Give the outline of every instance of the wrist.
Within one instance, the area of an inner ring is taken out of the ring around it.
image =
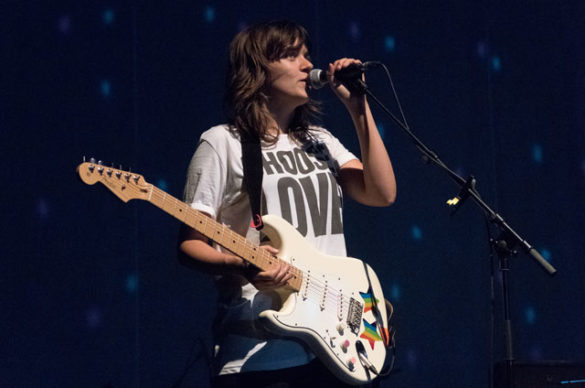
[[[242,275],[246,270],[249,266],[247,262],[240,258],[236,256],[230,255],[225,255],[223,262],[226,272]]]

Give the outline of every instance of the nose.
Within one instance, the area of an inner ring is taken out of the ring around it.
[[[302,59],[301,65],[301,69],[304,71],[310,71],[312,68],[313,70],[313,65],[310,60],[303,56]]]

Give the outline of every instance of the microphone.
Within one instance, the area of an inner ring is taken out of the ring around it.
[[[361,79],[361,75],[363,74],[365,70],[375,64],[375,62],[365,62],[360,64],[352,64],[347,67],[340,70],[334,72],[334,77],[343,83],[353,81],[357,79]],[[320,69],[312,69],[309,74],[309,80],[310,86],[314,89],[320,89],[328,83],[327,75],[329,74],[328,72]]]

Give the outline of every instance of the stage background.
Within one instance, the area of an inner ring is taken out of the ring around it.
[[[131,168],[173,196],[181,197],[187,165],[202,131],[224,120],[221,107],[227,46],[237,30],[254,21],[285,17],[305,24],[313,38],[312,60],[318,68],[341,56],[383,61],[390,68],[408,120],[415,133],[461,175],[475,174],[482,197],[559,270],[551,279],[531,258],[522,253],[512,261],[510,278],[516,357],[525,360],[585,360],[585,238],[585,3],[578,1],[527,1],[367,2],[333,1],[231,2],[6,1],[0,6],[1,56],[1,157],[0,386],[11,387],[205,387],[215,294],[210,279],[181,265],[175,256],[178,222],[147,203],[123,203],[102,187],[84,185],[74,171],[84,155]],[[374,106],[373,110],[393,161],[398,184],[397,204],[389,208],[371,209],[346,200],[345,225],[349,254],[366,260],[376,270],[396,310],[397,340],[397,373],[382,383],[382,387],[489,387],[490,365],[503,357],[499,274],[493,275],[483,214],[469,201],[452,217],[444,202],[458,191],[442,171],[421,162],[418,152],[396,125]],[[315,94],[324,104],[323,121],[352,151],[360,152],[349,117],[328,89]],[[396,112],[384,75],[376,70],[367,75],[372,88]]]

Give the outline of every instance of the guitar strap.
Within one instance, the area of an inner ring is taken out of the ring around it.
[[[242,148],[242,158],[244,175],[243,180],[243,187],[249,195],[252,218],[251,226],[259,230],[263,228],[261,203],[262,189],[263,167],[260,139],[254,135],[242,134],[241,146]]]

